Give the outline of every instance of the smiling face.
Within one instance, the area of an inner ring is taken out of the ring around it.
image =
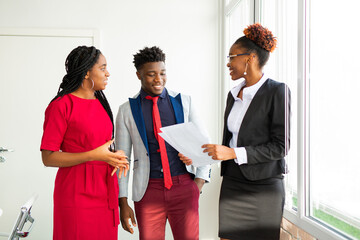
[[[143,64],[137,72],[136,75],[137,73],[138,78],[141,82],[142,89],[147,93],[152,96],[159,95],[161,94],[165,86],[166,82],[166,72],[165,63],[163,62],[149,62],[144,64]]]
[[[228,62],[227,65],[229,69],[231,77],[232,80],[236,80],[242,77],[245,77],[244,73],[246,68],[246,63],[249,59],[249,55],[242,55],[240,56],[231,57]],[[246,50],[237,44],[235,44],[230,48],[229,55],[234,55],[247,53]]]
[[[103,90],[105,89],[107,84],[108,78],[110,75],[107,69],[107,63],[105,57],[101,54],[100,53],[98,60],[94,65],[88,72],[85,78],[91,82],[93,81],[94,83],[93,90],[97,91],[98,90]]]

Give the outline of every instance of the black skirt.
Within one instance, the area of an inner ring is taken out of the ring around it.
[[[280,224],[282,219],[285,196],[283,181],[281,178],[273,178],[254,182],[248,181],[241,181],[224,175],[222,183],[220,195],[219,214],[219,237],[234,240],[279,240],[280,232]]]

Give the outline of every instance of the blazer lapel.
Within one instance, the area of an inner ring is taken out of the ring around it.
[[[179,93],[177,96],[173,97],[169,95],[174,111],[175,115],[176,123],[184,123],[184,115],[182,103],[181,99],[181,95]]]
[[[235,101],[231,93],[232,92],[229,92],[226,106],[224,118],[227,119],[229,115]],[[224,123],[224,124],[228,125],[225,123]]]
[[[259,89],[252,100],[245,114],[242,122],[239,128],[238,140],[237,143],[240,144],[239,142],[240,136],[240,132],[246,128],[247,125],[250,120],[251,122],[251,116],[254,116],[255,112],[257,111],[259,106],[263,103],[261,95],[264,90],[266,85],[268,84],[268,80],[266,80],[262,86]]]
[[[137,98],[129,98],[129,101],[133,117],[137,127],[139,133],[146,148],[148,153],[149,153],[149,149],[147,139],[145,125],[141,107],[140,97],[140,93]]]
[[[223,140],[222,144],[225,145],[229,144],[228,143],[228,141],[231,137],[231,135],[229,131],[228,132],[227,121],[228,117],[233,106],[235,101],[230,91],[228,94],[225,111],[224,116],[224,127],[223,136]]]

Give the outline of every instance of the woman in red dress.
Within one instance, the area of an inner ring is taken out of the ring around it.
[[[128,169],[127,158],[122,151],[113,152],[113,116],[108,102],[102,91],[106,86],[109,75],[105,58],[97,48],[93,47],[79,46],[72,51],[67,58],[65,63],[67,73],[64,77],[57,94],[48,106],[45,112],[44,130],[41,144],[42,158],[44,166],[59,167],[55,181],[54,198],[54,225],[53,240],[98,240],[102,239],[113,240],[117,238],[119,219],[118,200],[118,186],[115,171],[120,168],[119,177],[122,173],[126,174]]]

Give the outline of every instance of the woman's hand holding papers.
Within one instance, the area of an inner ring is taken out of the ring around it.
[[[205,144],[201,147],[205,149],[204,150],[203,152],[205,153],[207,152],[209,156],[211,156],[213,160],[228,160],[235,159],[236,157],[236,155],[234,149],[226,146],[214,144]]]
[[[208,153],[208,155],[212,157],[213,160],[229,160],[234,159],[236,158],[236,154],[233,148],[229,148],[229,147],[223,145],[211,144],[205,144],[201,147],[205,149],[203,151],[204,153]],[[178,155],[180,159],[184,164],[188,165],[192,165],[192,159],[189,158],[180,153]]]
[[[212,159],[210,163],[211,164],[216,162],[217,161],[222,161],[231,160],[237,158],[236,154],[234,149],[223,145],[211,144],[205,144],[200,147],[204,148],[203,153],[207,153],[206,154],[211,157],[208,159]],[[186,165],[195,165],[195,167],[196,159],[194,159],[194,161],[190,158],[181,153],[178,154],[178,155],[181,161]]]

